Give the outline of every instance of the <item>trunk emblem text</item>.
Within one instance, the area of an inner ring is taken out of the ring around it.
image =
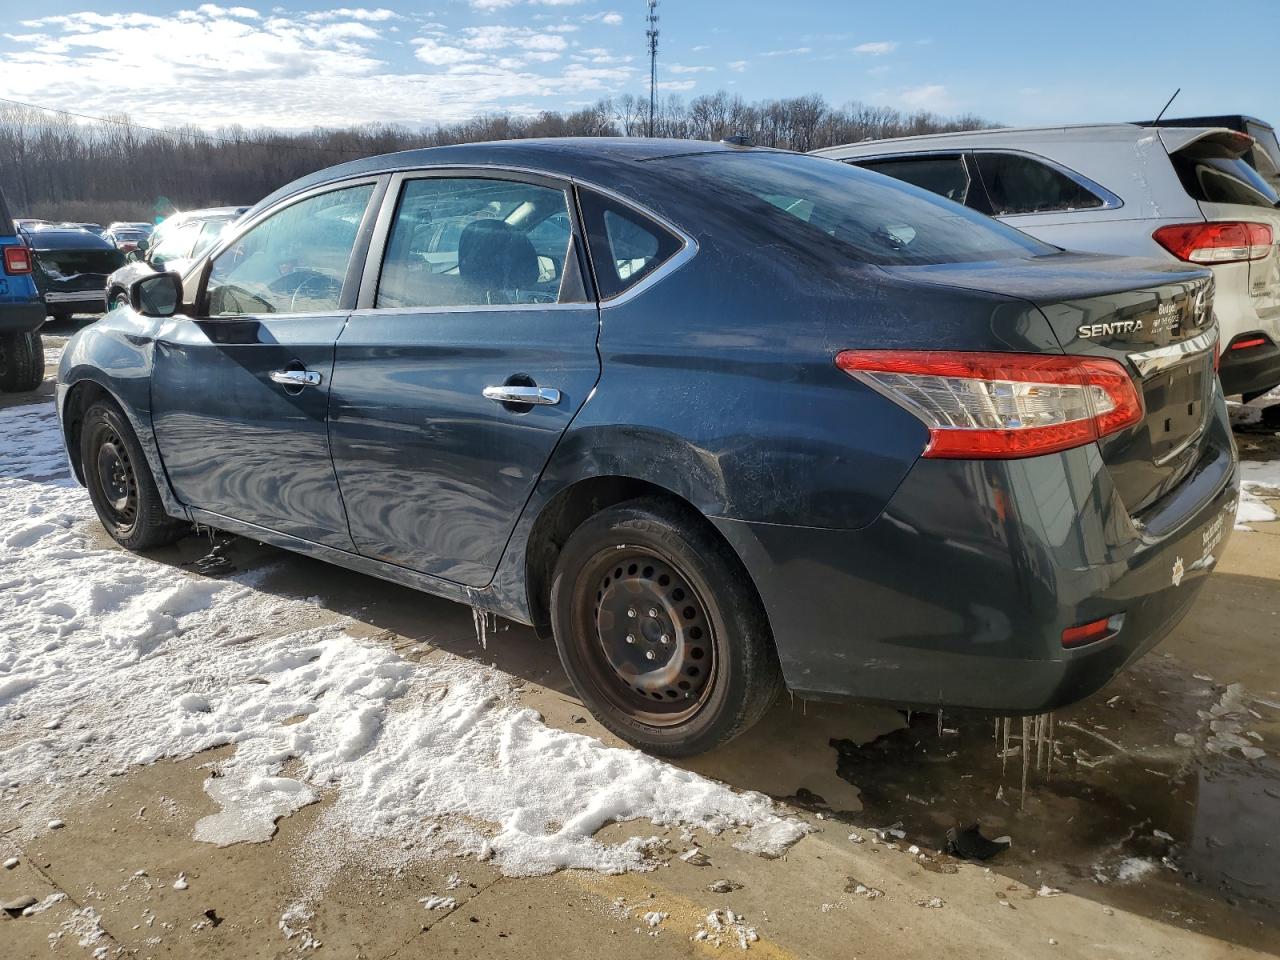
[[[1144,329],[1143,321],[1139,319],[1080,325],[1076,328],[1078,335],[1083,338],[1090,338],[1102,336],[1110,336],[1118,334],[1128,334],[1140,332]]]

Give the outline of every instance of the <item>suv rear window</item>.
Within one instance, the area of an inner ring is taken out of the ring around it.
[[[1104,207],[1104,200],[1064,173],[1034,158],[1018,154],[995,152],[981,152],[973,154],[995,216],[1047,212],[1057,212]]]
[[[965,204],[969,198],[971,179],[962,155],[958,154],[876,160],[860,162],[860,166],[931,191],[958,203]]]
[[[1275,208],[1280,200],[1275,191],[1251,165],[1224,144],[1205,139],[1193,143],[1171,155],[1175,169],[1187,193],[1198,202],[1237,204]]]
[[[736,218],[748,226],[764,228],[801,246],[821,241],[838,243],[843,254],[863,262],[882,265],[914,265],[1022,258],[1053,253],[1057,249],[988,217],[922,189],[834,160],[779,152],[711,152],[654,162],[694,184],[707,201],[736,208]]]

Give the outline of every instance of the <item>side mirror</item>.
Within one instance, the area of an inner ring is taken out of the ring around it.
[[[132,309],[143,316],[159,318],[170,317],[177,313],[182,297],[182,284],[180,276],[173,273],[155,273],[136,280],[129,286],[129,298]]]

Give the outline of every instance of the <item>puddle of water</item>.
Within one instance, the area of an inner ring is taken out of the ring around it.
[[[909,724],[868,744],[833,738],[838,775],[859,789],[864,810],[844,818],[867,827],[885,827],[900,821],[908,843],[932,850],[944,849],[947,828],[978,824],[987,839],[1010,835],[1013,846],[989,862],[991,866],[1036,888],[1044,882],[1163,918],[1195,923],[1198,905],[1218,900],[1245,910],[1272,927],[1280,918],[1280,802],[1280,710],[1252,702],[1243,727],[1261,737],[1248,740],[1268,753],[1259,760],[1245,760],[1236,749],[1224,755],[1203,749],[1224,688],[1194,679],[1169,659],[1155,658],[1128,672],[1099,697],[1056,715],[1051,738],[1046,721],[1028,720],[1027,789],[1023,796],[1022,720],[1013,719],[1008,755],[1001,758],[1004,731],[989,719],[912,715]]]

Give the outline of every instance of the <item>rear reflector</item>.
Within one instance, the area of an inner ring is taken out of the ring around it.
[[[1268,339],[1264,337],[1251,337],[1233,342],[1230,346],[1229,350],[1242,350],[1260,346],[1264,346],[1269,343]]]
[[[1101,619],[1064,629],[1061,642],[1064,648],[1074,648],[1097,642],[1110,637],[1118,633],[1123,621],[1123,614]]]
[[[18,274],[29,274],[32,270],[32,264],[30,252],[27,247],[21,245],[4,247],[4,268],[6,273],[11,275]]]
[[[1269,254],[1273,243],[1273,232],[1268,224],[1246,222],[1204,222],[1198,223],[1169,225],[1161,227],[1152,234],[1154,240],[1180,260],[1203,264],[1217,264],[1261,259]]]
[[[1085,445],[1140,422],[1144,414],[1142,399],[1131,377],[1118,362],[1108,359],[1032,354],[873,350],[841,351],[834,360],[840,369],[907,409],[930,429],[930,441],[922,456],[933,458],[972,459],[1011,459],[1042,455]]]

